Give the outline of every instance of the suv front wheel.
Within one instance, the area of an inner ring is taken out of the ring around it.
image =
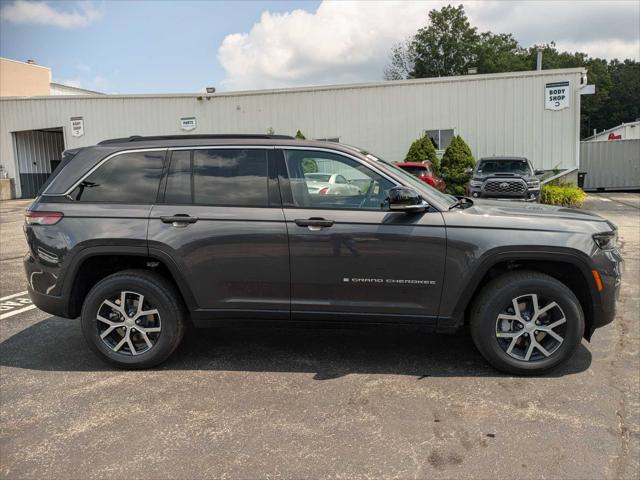
[[[569,360],[580,344],[585,328],[584,315],[580,304],[574,293],[565,285],[553,277],[534,271],[519,271],[503,275],[492,281],[481,291],[471,310],[471,334],[477,348],[489,363],[497,369],[511,374],[530,375],[541,374]]]
[[[164,361],[177,347],[182,339],[184,328],[184,310],[180,299],[174,287],[161,276],[144,270],[128,270],[108,276],[96,284],[89,293],[84,302],[81,315],[82,331],[91,349],[109,363],[118,367],[136,369],[152,367]]]

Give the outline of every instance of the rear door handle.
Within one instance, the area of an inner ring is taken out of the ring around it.
[[[169,223],[176,227],[185,227],[189,224],[192,224],[198,222],[198,217],[193,217],[186,214],[177,214],[173,216],[161,216],[160,218],[163,223]]]
[[[323,228],[328,228],[334,225],[334,221],[330,220],[326,220],[322,218],[312,218],[308,219],[296,219],[295,222],[297,226],[303,227],[307,227],[311,230],[315,231],[320,230]]]

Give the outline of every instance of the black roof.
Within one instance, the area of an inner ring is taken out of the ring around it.
[[[121,138],[107,139],[98,143],[98,145],[103,145],[118,144],[132,142],[159,141],[168,140],[196,140],[219,139],[254,139],[263,140],[267,139],[286,140],[294,140],[295,137],[284,135],[254,134],[198,134],[194,135],[172,135],[150,136],[143,136],[135,135]]]
[[[490,157],[483,157],[478,160],[481,161],[487,160],[496,161],[508,161],[521,160],[519,161],[525,160],[529,161],[526,157],[512,156],[492,156]]]

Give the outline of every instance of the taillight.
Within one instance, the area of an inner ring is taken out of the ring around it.
[[[318,191],[319,195],[326,195],[328,193],[329,189],[328,187],[324,187]]]
[[[25,211],[25,222],[30,225],[53,225],[59,222],[63,217],[63,213],[57,212],[31,211]]]

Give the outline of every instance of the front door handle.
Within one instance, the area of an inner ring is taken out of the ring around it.
[[[160,218],[163,223],[169,223],[176,227],[185,227],[189,224],[192,224],[198,221],[198,217],[193,217],[186,214],[177,214],[173,216],[161,216]]]
[[[295,222],[297,226],[304,227],[308,227],[309,230],[316,231],[333,226],[334,221],[330,220],[326,220],[322,218],[310,218],[308,219],[296,219]]]

